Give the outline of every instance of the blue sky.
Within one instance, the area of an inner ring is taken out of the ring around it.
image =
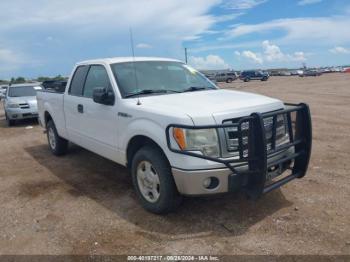
[[[326,66],[350,64],[350,1],[345,0],[191,0],[61,0],[1,0],[0,5],[1,14],[0,35],[0,79],[7,79],[14,76],[36,77],[46,75],[53,76],[58,74],[69,75],[74,64],[78,61],[95,58],[131,55],[129,28],[133,29],[136,56],[158,56],[184,59],[184,47],[188,47],[189,63],[198,69],[216,69],[231,68],[236,69],[286,67],[299,67],[304,63],[309,66]]]

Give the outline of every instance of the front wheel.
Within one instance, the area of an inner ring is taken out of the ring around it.
[[[12,120],[8,117],[6,112],[5,111],[5,115],[7,126],[10,127],[15,125],[15,120]]]
[[[162,152],[154,146],[147,145],[141,148],[135,155],[132,161],[131,171],[133,184],[138,198],[145,209],[153,213],[160,214],[168,213],[173,211],[181,204],[182,199],[177,190],[168,161]]]
[[[228,78],[226,81],[226,83],[230,83],[234,80],[232,78]]]
[[[47,133],[48,143],[51,150],[53,154],[58,156],[63,155],[67,152],[68,145],[68,141],[58,135],[57,130],[53,121],[51,119],[47,124]]]

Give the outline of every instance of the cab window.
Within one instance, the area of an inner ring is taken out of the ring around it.
[[[87,72],[89,68],[90,67],[85,65],[83,66],[78,66],[73,76],[68,92],[70,95],[81,96]]]
[[[110,82],[106,69],[101,65],[92,65],[89,70],[86,79],[83,91],[83,96],[85,97],[92,98],[93,94],[93,89],[97,87],[103,87],[109,89],[110,89]]]

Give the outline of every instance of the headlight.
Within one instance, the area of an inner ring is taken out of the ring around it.
[[[220,152],[219,141],[216,129],[193,129],[173,128],[173,136],[178,145],[181,150],[190,151],[199,151],[203,153],[203,155],[213,157],[220,157]]]
[[[17,104],[7,104],[6,107],[9,108],[19,108],[19,105]]]

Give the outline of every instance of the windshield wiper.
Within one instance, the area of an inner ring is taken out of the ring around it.
[[[210,90],[214,88],[206,87],[199,87],[193,86],[191,87],[190,87],[184,90],[183,92],[190,92],[204,90]]]
[[[146,90],[141,90],[141,91],[125,95],[125,98],[133,97],[135,96],[147,94],[164,93],[180,93],[180,91],[172,90],[158,89],[160,90],[144,89]]]

